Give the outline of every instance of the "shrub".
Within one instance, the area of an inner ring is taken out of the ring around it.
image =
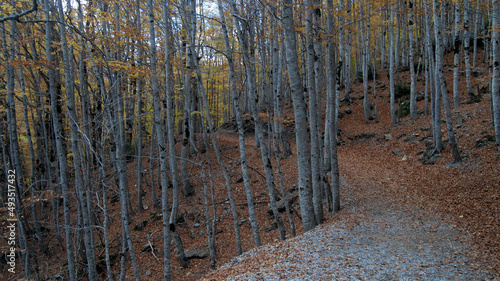
[[[400,101],[399,103],[399,107],[396,113],[398,117],[398,118],[402,118],[408,116],[410,113],[410,103],[407,101]]]
[[[397,84],[395,86],[395,98],[398,99],[399,99],[405,96],[410,95],[411,91],[411,87],[409,85],[405,85]]]

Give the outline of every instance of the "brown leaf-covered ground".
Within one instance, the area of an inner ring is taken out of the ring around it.
[[[340,120],[342,146],[338,146],[340,171],[341,176],[354,185],[368,187],[357,189],[355,194],[347,192],[342,185],[342,204],[356,200],[368,203],[372,197],[384,198],[394,204],[422,209],[427,214],[438,217],[460,231],[470,247],[469,258],[495,276],[499,276],[500,258],[500,156],[489,136],[494,134],[491,125],[489,95],[484,95],[481,102],[469,104],[469,97],[465,93],[465,75],[460,75],[461,107],[452,111],[456,122],[459,118],[463,123],[456,129],[458,144],[464,161],[458,164],[451,164],[451,152],[445,141],[445,148],[439,160],[433,165],[423,165],[419,160],[432,138],[430,117],[420,113],[418,120],[412,121],[407,117],[401,119],[399,125],[392,125],[389,110],[389,88],[377,86],[379,123],[365,124],[362,108],[362,84],[354,84],[353,103],[339,108],[342,113],[348,106],[353,113],[344,115]],[[163,272],[162,221],[155,219],[160,212],[153,207],[150,188],[151,178],[147,175],[146,193],[143,200],[148,209],[134,215],[130,226],[142,280],[161,280]],[[185,222],[177,226],[186,250],[205,247],[207,243],[201,171],[196,165],[191,165],[192,181],[196,189],[195,197],[181,199],[179,213],[184,214]],[[209,151],[213,170],[212,176],[215,192],[217,215],[220,220],[217,224],[217,266],[223,265],[236,256],[234,234],[225,185],[213,151]],[[217,134],[232,181],[232,186],[239,212],[244,252],[254,248],[250,225],[244,220],[248,218],[243,182],[236,182],[241,175],[237,135],[219,129]],[[253,192],[263,244],[274,244],[278,242],[278,231],[263,232],[272,222],[267,213],[268,195],[259,151],[252,136],[247,136],[246,141],[249,166]],[[173,280],[197,280],[208,274],[209,279],[219,280],[231,276],[231,271],[225,270],[211,272],[209,259],[192,259],[189,268],[181,268],[175,257],[175,248],[172,243],[172,268]],[[66,269],[65,258],[52,233],[49,233],[51,248],[48,256],[40,255],[38,261],[40,278],[54,277]],[[120,205],[116,202],[110,206],[111,230],[111,255],[118,257],[121,249]],[[290,189],[297,181],[296,153],[282,161],[285,188]],[[359,224],[363,217],[352,217],[341,210],[338,214],[326,214],[326,224],[344,220],[345,224]],[[131,200],[137,202],[135,166],[133,161],[129,165]],[[102,232],[96,235],[97,253],[101,266],[104,266],[104,249],[101,244]],[[483,67],[474,82],[482,86],[487,85],[487,70]],[[398,73],[398,83],[409,85],[409,71]],[[296,214],[294,219],[298,235],[303,232],[300,220]],[[120,269],[118,258],[113,262],[113,269],[117,277]],[[155,170],[156,195],[160,196],[158,185],[159,170]],[[134,279],[130,261],[128,261],[127,279]],[[148,221],[143,230],[132,230],[142,221]],[[155,251],[141,251],[149,241]],[[285,109],[289,117],[293,116],[291,105],[287,104]],[[383,74],[377,78],[388,86],[387,77]],[[16,277],[2,272],[1,276],[14,281]],[[451,90],[451,71],[446,71],[449,77],[448,86]],[[447,137],[445,124],[442,125],[443,139]],[[418,110],[424,109],[424,101],[419,101]],[[255,259],[255,264],[249,265],[249,271],[261,261]],[[419,80],[419,90],[423,91],[423,79]],[[283,216],[284,225],[289,229],[287,218]],[[291,137],[292,148],[295,153],[294,137]],[[145,158],[144,169],[150,167]],[[105,279],[105,269],[100,278]],[[386,141],[388,133],[393,137]]]

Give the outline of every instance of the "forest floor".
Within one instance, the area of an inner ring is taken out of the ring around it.
[[[425,156],[432,144],[432,129],[429,117],[420,112],[418,120],[413,121],[407,117],[401,119],[398,125],[391,125],[388,96],[384,94],[378,98],[380,122],[365,125],[362,104],[362,89],[360,84],[354,86],[353,103],[340,108],[343,113],[348,106],[352,113],[344,115],[340,122],[342,145],[338,147],[341,181],[341,211],[333,215],[328,214],[326,223],[316,229],[301,236],[285,241],[254,249],[205,276],[205,280],[389,280],[413,279],[434,280],[480,280],[500,278],[500,153],[496,151],[492,136],[489,102],[486,95],[480,103],[468,103],[468,97],[461,95],[461,107],[452,111],[462,162],[454,164],[447,140],[447,134],[443,124],[444,151],[433,159]],[[421,100],[419,110],[425,106]],[[409,73],[401,73],[403,79]]]
[[[338,148],[339,167],[341,178],[341,210],[336,214],[326,213],[324,224],[304,234],[299,216],[295,212],[293,216],[298,236],[290,239],[290,225],[283,214],[288,240],[279,242],[279,234],[267,212],[269,199],[259,150],[251,133],[246,136],[247,159],[251,168],[249,172],[263,247],[255,248],[250,227],[239,159],[238,138],[234,131],[220,129],[216,132],[231,179],[232,188],[238,209],[244,255],[237,257],[232,219],[223,178],[212,150],[208,150],[212,169],[209,179],[209,188],[213,183],[218,222],[216,226],[217,270],[211,270],[209,258],[191,260],[188,268],[181,268],[172,244],[172,280],[266,279],[302,279],[304,273],[312,279],[382,279],[387,280],[411,278],[450,280],[479,280],[500,277],[500,153],[495,148],[491,123],[489,94],[485,94],[479,103],[470,103],[464,87],[465,76],[461,75],[460,108],[452,109],[459,149],[463,158],[461,163],[453,164],[444,122],[442,128],[445,146],[443,152],[433,158],[423,157],[432,143],[431,117],[423,113],[424,101],[418,101],[419,118],[413,122],[408,116],[400,119],[398,125],[392,125],[389,108],[389,82],[384,72],[380,74],[377,85],[379,122],[365,123],[362,106],[362,83],[355,83],[351,94],[353,102],[339,107],[343,116],[339,121],[341,144]],[[158,159],[152,160],[155,185],[153,189],[149,161],[145,156],[142,168],[146,170],[143,198],[145,210],[137,213],[136,161],[129,162],[129,182],[131,197],[135,210],[130,226],[136,256],[142,280],[161,280],[163,272],[163,248],[161,211],[153,207],[152,190],[159,199],[161,192],[158,186]],[[201,249],[207,246],[203,184],[200,167],[191,163],[191,182],[196,188],[196,196],[180,199],[178,230],[186,250]],[[115,279],[120,273],[121,232],[120,208],[116,188],[108,192],[110,199],[110,248]],[[55,278],[68,267],[52,230],[47,238],[51,246],[48,255],[41,254],[33,265],[38,267],[40,279]],[[292,124],[289,133],[293,154],[282,161],[283,185],[289,192],[297,182],[297,161]],[[106,279],[102,230],[96,229],[97,254],[101,279]],[[409,71],[403,71],[398,74],[396,83],[409,85]],[[482,71],[475,81],[482,87],[488,84],[487,70]],[[4,268],[0,272],[0,280],[16,280],[16,276],[8,275]],[[127,280],[135,280],[129,259],[127,266]],[[289,120],[293,118],[292,106],[287,101],[285,111]],[[81,279],[85,279],[84,263],[79,263]],[[418,90],[423,92],[423,79],[419,79]],[[300,213],[298,200],[291,205]],[[76,223],[76,207],[72,219]],[[97,213],[101,221],[103,213]],[[276,173],[276,184],[280,182]],[[51,221],[49,217],[40,220]]]

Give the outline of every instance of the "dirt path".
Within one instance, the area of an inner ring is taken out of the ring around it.
[[[462,239],[463,235],[448,224],[424,211],[415,208],[398,206],[386,198],[378,197],[366,198],[363,190],[377,187],[352,184],[343,180],[343,192],[349,199],[344,202],[343,209],[332,221],[300,236],[272,246],[267,246],[249,251],[218,270],[222,275],[212,276],[207,280],[215,280],[223,276],[232,276],[226,280],[483,280],[488,278],[488,274],[481,272],[478,265],[470,262],[467,258],[469,247]]]

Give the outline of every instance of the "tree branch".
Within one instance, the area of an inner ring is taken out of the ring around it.
[[[14,20],[19,21],[19,18],[33,12],[38,10],[38,5],[37,0],[33,0],[33,6],[32,8],[21,13],[5,17],[1,18],[0,17],[0,22],[3,22],[9,20]]]

